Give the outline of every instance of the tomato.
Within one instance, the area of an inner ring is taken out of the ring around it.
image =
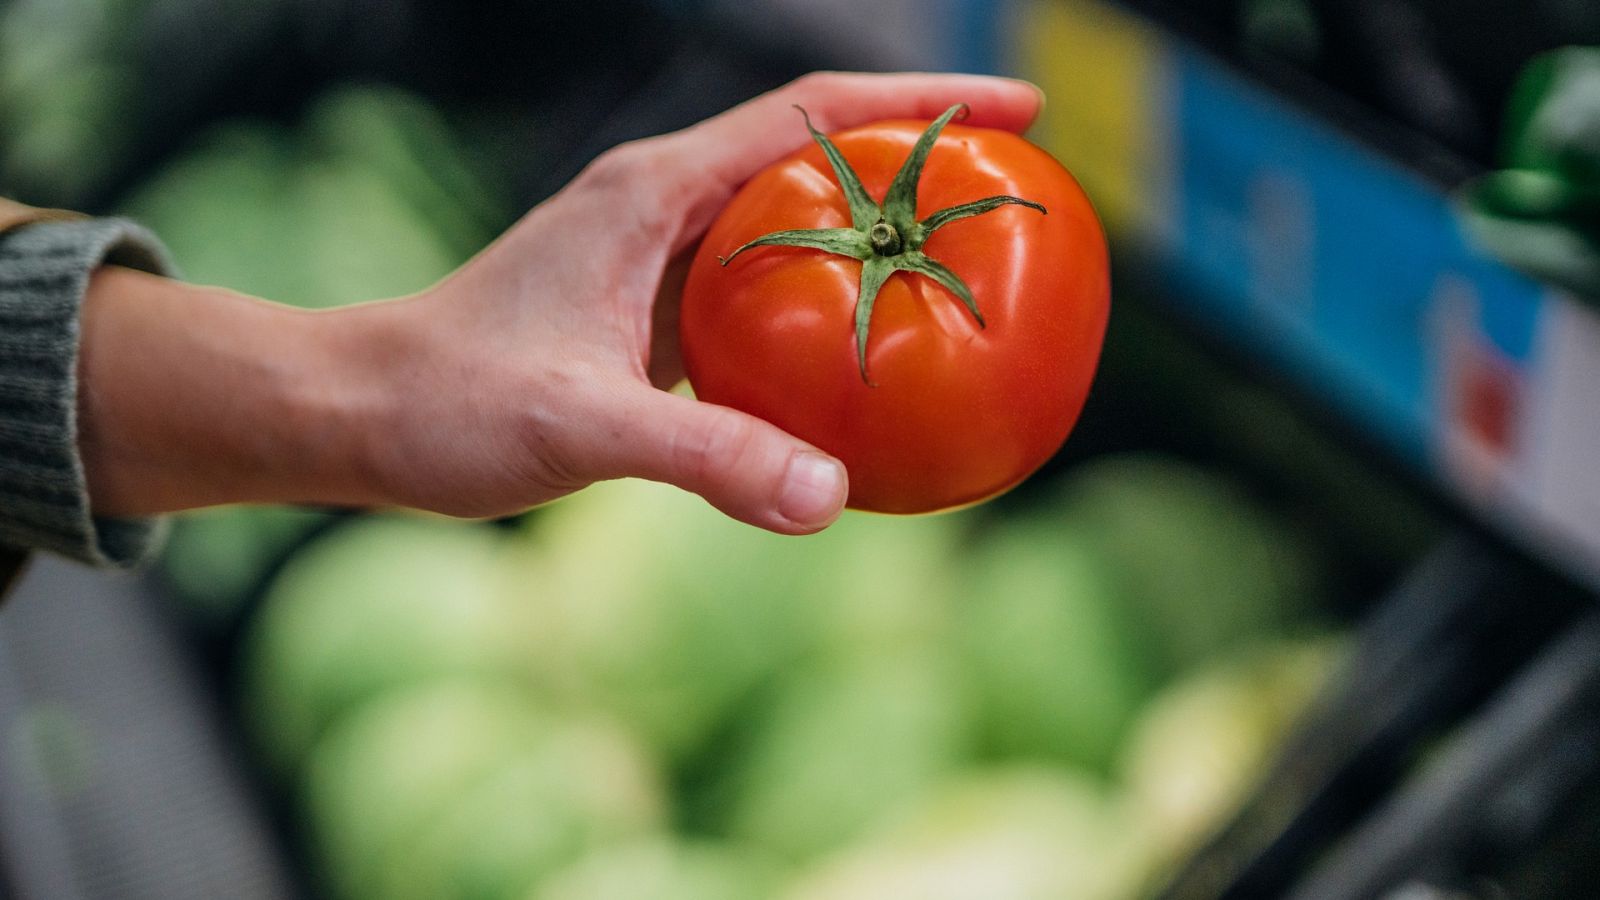
[[[1066,169],[1042,149],[1007,131],[945,124],[962,108],[954,107],[936,122],[886,121],[826,137],[813,130],[814,144],[762,171],[741,189],[713,223],[692,264],[681,303],[680,342],[687,374],[698,398],[759,416],[842,460],[850,477],[849,507],[889,513],[924,513],[980,502],[1016,486],[1058,450],[1079,417],[1097,363],[1109,309],[1108,261],[1103,230],[1084,192]]]

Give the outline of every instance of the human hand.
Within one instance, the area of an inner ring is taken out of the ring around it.
[[[116,378],[115,370],[160,351],[118,349],[104,317],[97,327],[88,315],[136,317],[152,342],[164,328],[161,302],[116,303],[95,294],[154,290],[153,279],[130,272],[97,278],[86,307],[84,381],[93,388],[85,409],[84,457],[97,513],[139,513],[235,500],[404,505],[471,517],[511,513],[609,478],[644,477],[693,491],[733,518],[785,534],[814,532],[836,519],[847,496],[846,473],[836,460],[757,418],[666,392],[683,377],[676,347],[676,308],[686,260],[718,211],[745,180],[809,140],[792,106],[802,105],[826,132],[887,118],[933,118],[955,102],[970,104],[970,123],[1021,131],[1035,118],[1042,98],[1034,87],[1013,80],[965,75],[828,74],[808,76],[686,130],[613,148],[446,281],[413,297],[319,313],[300,313],[227,295],[171,308],[187,325],[168,360],[206,363],[186,379]],[[185,401],[184,421],[165,429],[128,411],[151,408],[151,390]],[[246,330],[276,352],[267,358],[229,359],[231,343],[206,329]],[[181,438],[178,472],[163,473],[159,446]]]

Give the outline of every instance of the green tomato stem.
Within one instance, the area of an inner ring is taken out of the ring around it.
[[[921,252],[921,247],[934,232],[951,222],[987,213],[1006,205],[1020,205],[1046,215],[1046,207],[1031,201],[1007,195],[984,198],[934,212],[920,222],[914,220],[918,187],[926,160],[946,124],[968,108],[958,103],[928,125],[894,179],[882,205],[871,199],[857,175],[832,140],[813,127],[804,109],[800,108],[807,130],[826,155],[851,211],[852,225],[848,228],[796,229],[774,232],[747,242],[719,261],[724,267],[745,251],[760,246],[790,246],[814,249],[859,260],[863,263],[855,313],[855,344],[861,378],[870,387],[875,387],[868,373],[866,355],[872,310],[879,292],[893,272],[902,271],[926,276],[958,297],[981,329],[987,325],[969,288],[954,272]]]
[[[872,227],[869,232],[869,238],[873,251],[879,256],[887,257],[894,256],[900,253],[902,249],[902,241],[894,227],[886,222],[879,222]]]

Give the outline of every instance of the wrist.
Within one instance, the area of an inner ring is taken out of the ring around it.
[[[374,327],[375,317],[352,310],[313,314],[218,289],[194,286],[110,266],[95,272],[84,302],[79,370],[79,444],[93,508],[99,515],[134,516],[231,502],[278,502],[361,505],[384,502],[370,468],[371,422],[383,414],[393,388],[372,363],[375,353],[364,330]]]
[[[316,498],[305,502],[358,506],[406,505],[407,497],[395,474],[404,468],[397,459],[411,418],[408,414],[418,399],[430,343],[408,310],[413,298],[310,313],[305,315],[306,340],[310,350],[306,376],[288,403],[303,424],[300,441],[318,448],[312,452]]]

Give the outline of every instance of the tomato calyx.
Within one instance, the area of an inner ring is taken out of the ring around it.
[[[956,104],[927,126],[891,183],[881,204],[871,198],[857,174],[828,137],[813,127],[806,110],[798,106],[810,135],[825,153],[851,210],[852,226],[847,228],[792,229],[769,233],[744,244],[719,261],[724,267],[745,251],[759,246],[790,246],[817,249],[863,262],[855,311],[855,345],[861,377],[868,386],[875,386],[868,375],[866,353],[872,311],[879,291],[894,271],[906,271],[930,278],[959,298],[981,328],[987,326],[972,292],[957,274],[922,252],[922,245],[939,229],[952,222],[979,215],[1013,203],[1047,214],[1044,205],[1010,195],[997,195],[943,209],[916,221],[917,191],[926,159],[944,127],[957,115],[966,113],[966,104]]]
[[[897,231],[886,222],[880,221],[872,227],[868,235],[873,251],[880,256],[894,256],[902,251],[902,242]]]

